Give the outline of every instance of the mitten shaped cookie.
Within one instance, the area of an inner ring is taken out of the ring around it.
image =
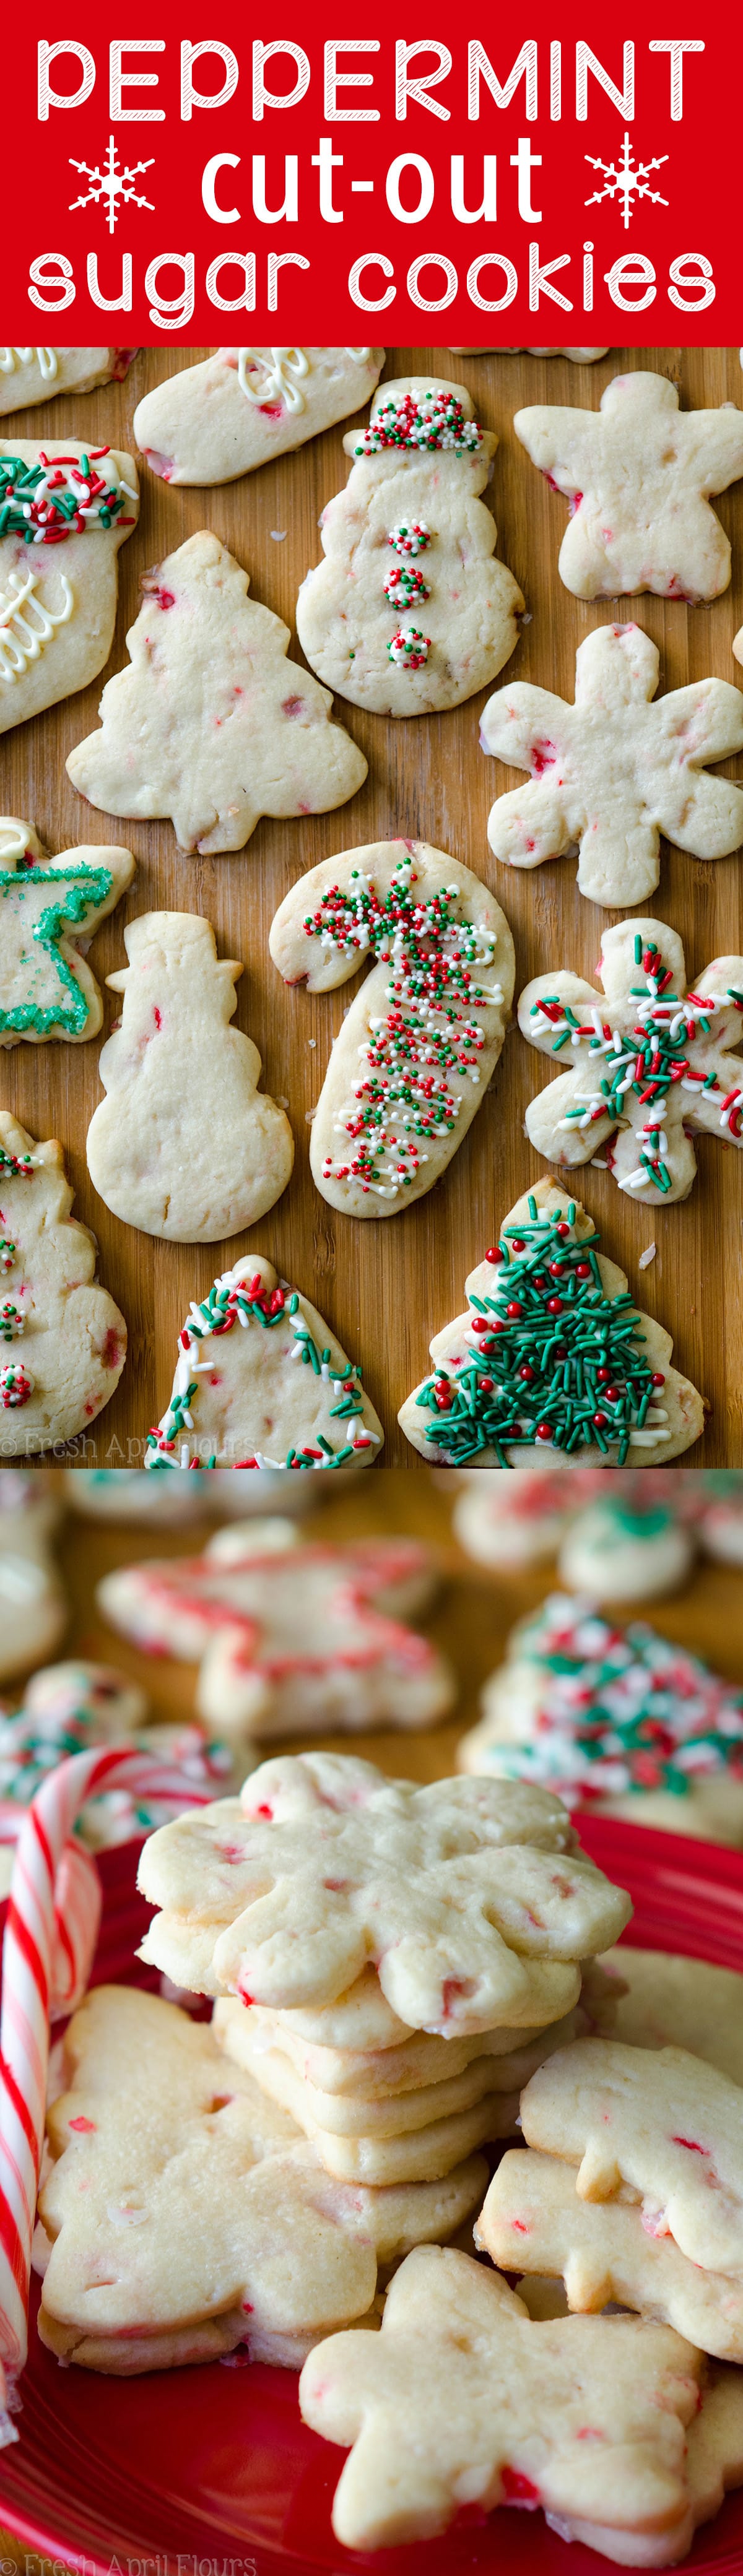
[[[731,545],[709,501],[743,474],[743,414],[731,404],[694,412],[680,411],[678,389],[664,376],[641,370],[615,378],[605,390],[597,413],[557,406],[535,406],[519,411],[513,420],[517,435],[552,487],[568,498],[572,515],[560,548],[559,569],[564,584],[576,597],[592,599],[642,591],[691,602],[714,599],[730,584]]]
[[[198,486],[221,485],[296,448],[367,402],[378,381],[385,352],[375,347],[240,348],[221,347],[199,366],[187,368],[151,388],[135,410],[134,437],[152,471],[168,483]]]
[[[99,1072],[108,1098],[96,1109],[87,1135],[87,1159],[94,1185],[114,1214],[146,1233],[182,1242],[222,1240],[254,1222],[274,1204],[290,1180],[294,1144],[288,1118],[269,1096],[257,1091],[261,1059],[251,1039],[228,1025],[236,1007],[235,984],[244,969],[236,960],[218,960],[212,926],[196,914],[150,913],[130,922],[123,937],[130,964],[107,979],[111,988],[124,994],[122,1018],[101,1053]]]
[[[106,684],[100,706],[102,727],[73,750],[66,765],[73,785],[102,811],[136,817],[170,817],[182,849],[214,855],[243,848],[263,813],[278,819],[331,810],[353,795],[366,777],[367,762],[341,726],[330,723],[330,694],[286,658],[290,633],[281,620],[248,596],[249,576],[216,537],[203,530],[189,539],[143,580],[144,603],[126,639],[132,664]]]
[[[512,573],[493,557],[498,530],[480,495],[487,485],[498,439],[475,421],[467,389],[438,379],[408,378],[383,385],[375,397],[367,430],[347,433],[343,446],[354,461],[347,488],[328,504],[320,521],[325,562],[308,573],[298,595],[297,630],[306,658],[333,689],[351,702],[384,714],[404,716],[455,707],[489,682],[514,651],[524,600]]]
[[[356,1217],[392,1215],[425,1194],[442,1175],[480,1105],[501,1051],[513,991],[514,951],[508,923],[491,893],[468,869],[422,842],[393,841],[360,848],[321,863],[291,889],[275,917],[270,934],[271,955],[289,985],[305,982],[309,991],[334,990],[356,972],[364,955],[374,958],[372,972],[349,1008],[335,1043],[311,1129],[310,1164],[318,1188],[329,1203]]]
[[[47,449],[29,441],[0,441],[0,732],[8,729],[87,685],[104,668],[113,640],[117,598],[117,552],[138,522],[139,500],[136,468],[126,453],[65,440],[62,453],[56,440]]]
[[[345,1548],[291,1545],[268,1551],[257,1528],[219,1531],[199,1557],[126,1566],[105,1576],[99,1590],[100,1605],[112,1625],[146,1651],[201,1662],[195,1699],[200,1710],[238,1741],[309,1731],[314,1725],[352,1730],[378,1724],[428,1725],[450,1708],[456,1689],[449,1665],[428,1642],[400,1621],[429,1601],[434,1573],[426,1552],[415,1540],[375,1540]]]
[[[6,1292],[0,1311],[0,1457],[34,1454],[87,1428],[113,1394],[124,1364],[128,1336],[124,1319],[106,1290],[95,1282],[96,1246],[87,1228],[69,1215],[74,1195],[65,1177],[63,1150],[57,1141],[38,1143],[6,1112],[0,1112],[0,1241]]]
[[[526,1132],[539,1153],[566,1167],[586,1163],[613,1138],[606,1160],[619,1186],[645,1204],[669,1204],[688,1196],[698,1168],[690,1130],[712,1134],[737,1146],[743,1145],[743,1066],[733,1052],[743,1040],[743,956],[714,959],[688,993],[682,941],[665,923],[647,919],[625,921],[603,933],[598,969],[602,993],[568,970],[539,975],[522,991],[518,1006],[519,1027],[529,1043],[567,1067],[526,1108]]]
[[[134,349],[102,348],[0,347],[0,417],[30,404],[42,403],[64,392],[83,393],[97,385],[113,380],[122,382],[136,353]]]
[[[112,910],[133,879],[136,861],[127,849],[104,846],[76,848],[51,859],[31,826],[13,816],[0,817],[0,1044],[9,1047],[21,1039],[31,1042],[53,1038],[77,1042],[96,1035],[103,1018],[101,992],[78,942],[88,943],[101,920]]]
[[[670,1365],[672,1339],[656,1321],[633,1306],[625,1273],[598,1251],[600,1237],[585,1209],[548,1180],[521,1198],[503,1224],[500,1237],[465,1283],[469,1309],[437,1333],[429,1346],[436,1370],[406,1400],[398,1417],[406,1437],[430,1464],[515,1467],[538,1463],[557,1449],[565,1466],[583,1467],[588,1461],[622,1465],[631,1448],[647,1467],[680,1454],[698,1438],[703,1427],[703,1401],[697,1390]]]
[[[728,779],[708,777],[705,767],[743,749],[743,696],[734,686],[714,678],[695,683],[652,704],[659,674],[659,650],[642,630],[633,624],[596,629],[577,650],[575,706],[532,684],[512,684],[489,700],[481,721],[481,748],[513,766],[531,770],[530,783],[496,799],[489,816],[488,837],[493,854],[506,864],[528,869],[579,849],[579,890],[593,902],[620,907],[644,900],[659,883],[660,832],[678,847],[707,860],[731,855],[743,842],[743,795]]]
[[[215,1281],[206,1299],[192,1304],[179,1338],[179,1352],[170,1404],[158,1426],[148,1431],[144,1464],[154,1469],[191,1467],[329,1469],[348,1464],[370,1465],[384,1442],[381,1424],[362,1386],[359,1364],[349,1361],[317,1310],[296,1288],[281,1282],[271,1262],[251,1253]]]
[[[577,2540],[624,2564],[660,2565],[674,2563],[690,2545],[695,2521],[685,2435],[698,2410],[701,2356],[670,2328],[630,2318],[567,2317],[535,2322],[503,2279],[459,2252],[422,2247],[410,2254],[389,2289],[379,2336],[339,2334],[318,2345],[303,2368],[299,2394],[303,2419],[327,2440],[352,2448],[334,2497],[333,2525],[337,2538],[351,2548],[367,2549],[432,2538],[454,2522],[463,2503],[489,2511],[500,2504],[542,2507],[564,2538]],[[743,2422],[728,2454],[730,2483],[743,2469]]]

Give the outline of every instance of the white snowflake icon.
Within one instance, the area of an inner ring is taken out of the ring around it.
[[[642,198],[665,206],[669,202],[648,185],[650,173],[660,168],[668,159],[668,154],[634,165],[634,157],[629,135],[624,133],[621,155],[617,163],[604,161],[589,155],[584,156],[589,165],[604,174],[606,185],[583,202],[587,207],[611,197],[621,203],[623,226],[627,229],[634,206],[633,200]]]
[[[89,179],[91,184],[86,194],[78,197],[70,206],[70,212],[90,204],[105,205],[109,232],[113,232],[121,205],[128,203],[154,212],[151,202],[136,192],[134,181],[154,164],[153,160],[141,161],[134,165],[120,166],[118,152],[113,136],[110,136],[103,169],[70,158],[70,166]]]

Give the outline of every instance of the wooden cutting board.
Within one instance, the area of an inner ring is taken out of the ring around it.
[[[213,922],[220,954],[244,959],[236,1021],[260,1047],[266,1088],[288,1102],[296,1143],[295,1172],[283,1199],[259,1226],[221,1246],[178,1248],[140,1235],[111,1216],[91,1185],[85,1158],[86,1129],[99,1098],[98,1046],[20,1045],[3,1053],[1,1101],[38,1137],[58,1135],[65,1147],[77,1211],[100,1241],[100,1274],[129,1321],[129,1358],[116,1396],[69,1454],[80,1464],[140,1464],[145,1433],[169,1399],[178,1333],[191,1299],[250,1247],[265,1253],[314,1300],[362,1371],[386,1431],[385,1465],[421,1466],[397,1428],[397,1407],[426,1369],[429,1337],[463,1305],[463,1283],[518,1194],[548,1171],[523,1135],[524,1108],[547,1070],[512,1028],[487,1098],[448,1173],[419,1205],[390,1219],[358,1222],[335,1213],[316,1192],[308,1167],[308,1124],[351,989],[322,997],[285,989],[267,953],[270,920],[287,890],[304,870],[348,846],[402,834],[426,838],[473,868],[493,887],[515,933],[518,993],[532,975],[554,964],[593,976],[602,929],[614,918],[577,895],[574,860],[557,861],[531,874],[503,869],[490,856],[485,826],[493,796],[519,780],[480,753],[477,729],[486,691],[453,713],[397,723],[335,704],[370,765],[366,786],[345,809],[301,823],[261,822],[244,852],[217,860],[184,856],[169,824],[122,824],[87,808],[66,779],[65,756],[94,727],[102,681],[3,738],[1,805],[34,824],[47,847],[129,840],[139,866],[129,901],[100,929],[91,953],[98,979],[124,964],[123,920],[152,908],[195,909]],[[597,405],[604,386],[621,367],[658,366],[678,383],[685,406],[743,401],[738,350],[615,351],[592,368],[511,355],[458,359],[430,350],[389,350],[385,375],[435,371],[467,382],[480,417],[501,439],[489,498],[498,524],[498,551],[522,585],[531,617],[506,673],[573,697],[576,646],[595,624],[632,614],[627,602],[590,607],[567,594],[556,573],[566,508],[534,470],[512,431],[513,412],[527,401]],[[700,1174],[689,1201],[666,1212],[633,1204],[602,1170],[587,1169],[584,1194],[608,1253],[626,1266],[632,1290],[674,1335],[676,1363],[700,1386],[710,1408],[704,1440],[690,1453],[693,1464],[743,1464],[743,1348],[739,1320],[743,1161],[713,1139],[700,1143]],[[122,667],[142,571],[203,525],[213,529],[250,571],[252,592],[292,626],[298,583],[320,556],[319,511],[347,479],[342,425],[281,462],[212,492],[168,488],[143,469],[141,525],[119,554],[119,616],[109,673]],[[743,619],[743,483],[716,504],[734,545],[734,585],[717,603],[695,609],[642,596],[633,609],[661,650],[661,687],[671,689],[708,674],[740,681],[730,644]],[[743,949],[743,856],[709,865],[664,847],[660,889],[648,907],[682,933],[690,979],[713,956]],[[2,431],[58,443],[65,435],[130,447],[133,409],[148,385],[205,353],[157,349],[141,350],[125,383],[13,415]],[[654,1240],[657,1254],[641,1274],[637,1256]],[[106,996],[106,1031],[120,1005]]]

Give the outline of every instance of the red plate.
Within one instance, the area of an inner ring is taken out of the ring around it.
[[[375,2569],[378,2576],[464,2576],[518,2568],[519,2576],[596,2576],[607,2562],[578,2544],[571,2549],[547,2530],[542,2515],[503,2509],[478,2523],[461,2524],[439,2543],[370,2555],[344,2552],[333,2538],[329,2515],[342,2455],[302,2427],[293,2374],[258,2366],[212,2365],[126,2381],[61,2367],[39,2344],[33,2326],[17,2444],[0,2453],[0,2521],[20,2542],[90,2576],[195,2576],[341,2576],[344,2570]],[[743,1856],[706,1844],[592,1817],[580,1820],[586,1846],[609,1874],[631,1890],[635,1906],[631,1935],[638,1944],[698,1956],[743,1971]],[[131,1956],[148,1912],[134,1891],[135,1846],[104,1855],[105,1912],[95,1980],[138,1976]],[[729,2499],[715,2522],[701,2531],[686,2565],[709,2576],[740,2576],[743,2560],[743,2491]]]

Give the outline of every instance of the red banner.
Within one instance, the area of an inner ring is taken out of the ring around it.
[[[334,35],[304,10],[250,19],[230,5],[217,15],[214,35],[183,35],[169,6],[149,15],[152,33],[137,40],[68,7],[42,39],[19,21],[12,34],[17,108],[5,134],[11,169],[5,202],[23,210],[6,232],[5,311],[24,343],[31,328],[62,328],[70,343],[100,342],[103,316],[119,343],[235,342],[248,316],[259,342],[281,324],[299,341],[371,330],[373,341],[470,343],[535,345],[562,328],[578,346],[605,332],[608,344],[738,341],[743,307],[737,271],[742,12],[693,12],[676,36],[633,0],[618,21],[569,7],[465,21],[461,29],[382,0],[362,34]]]

